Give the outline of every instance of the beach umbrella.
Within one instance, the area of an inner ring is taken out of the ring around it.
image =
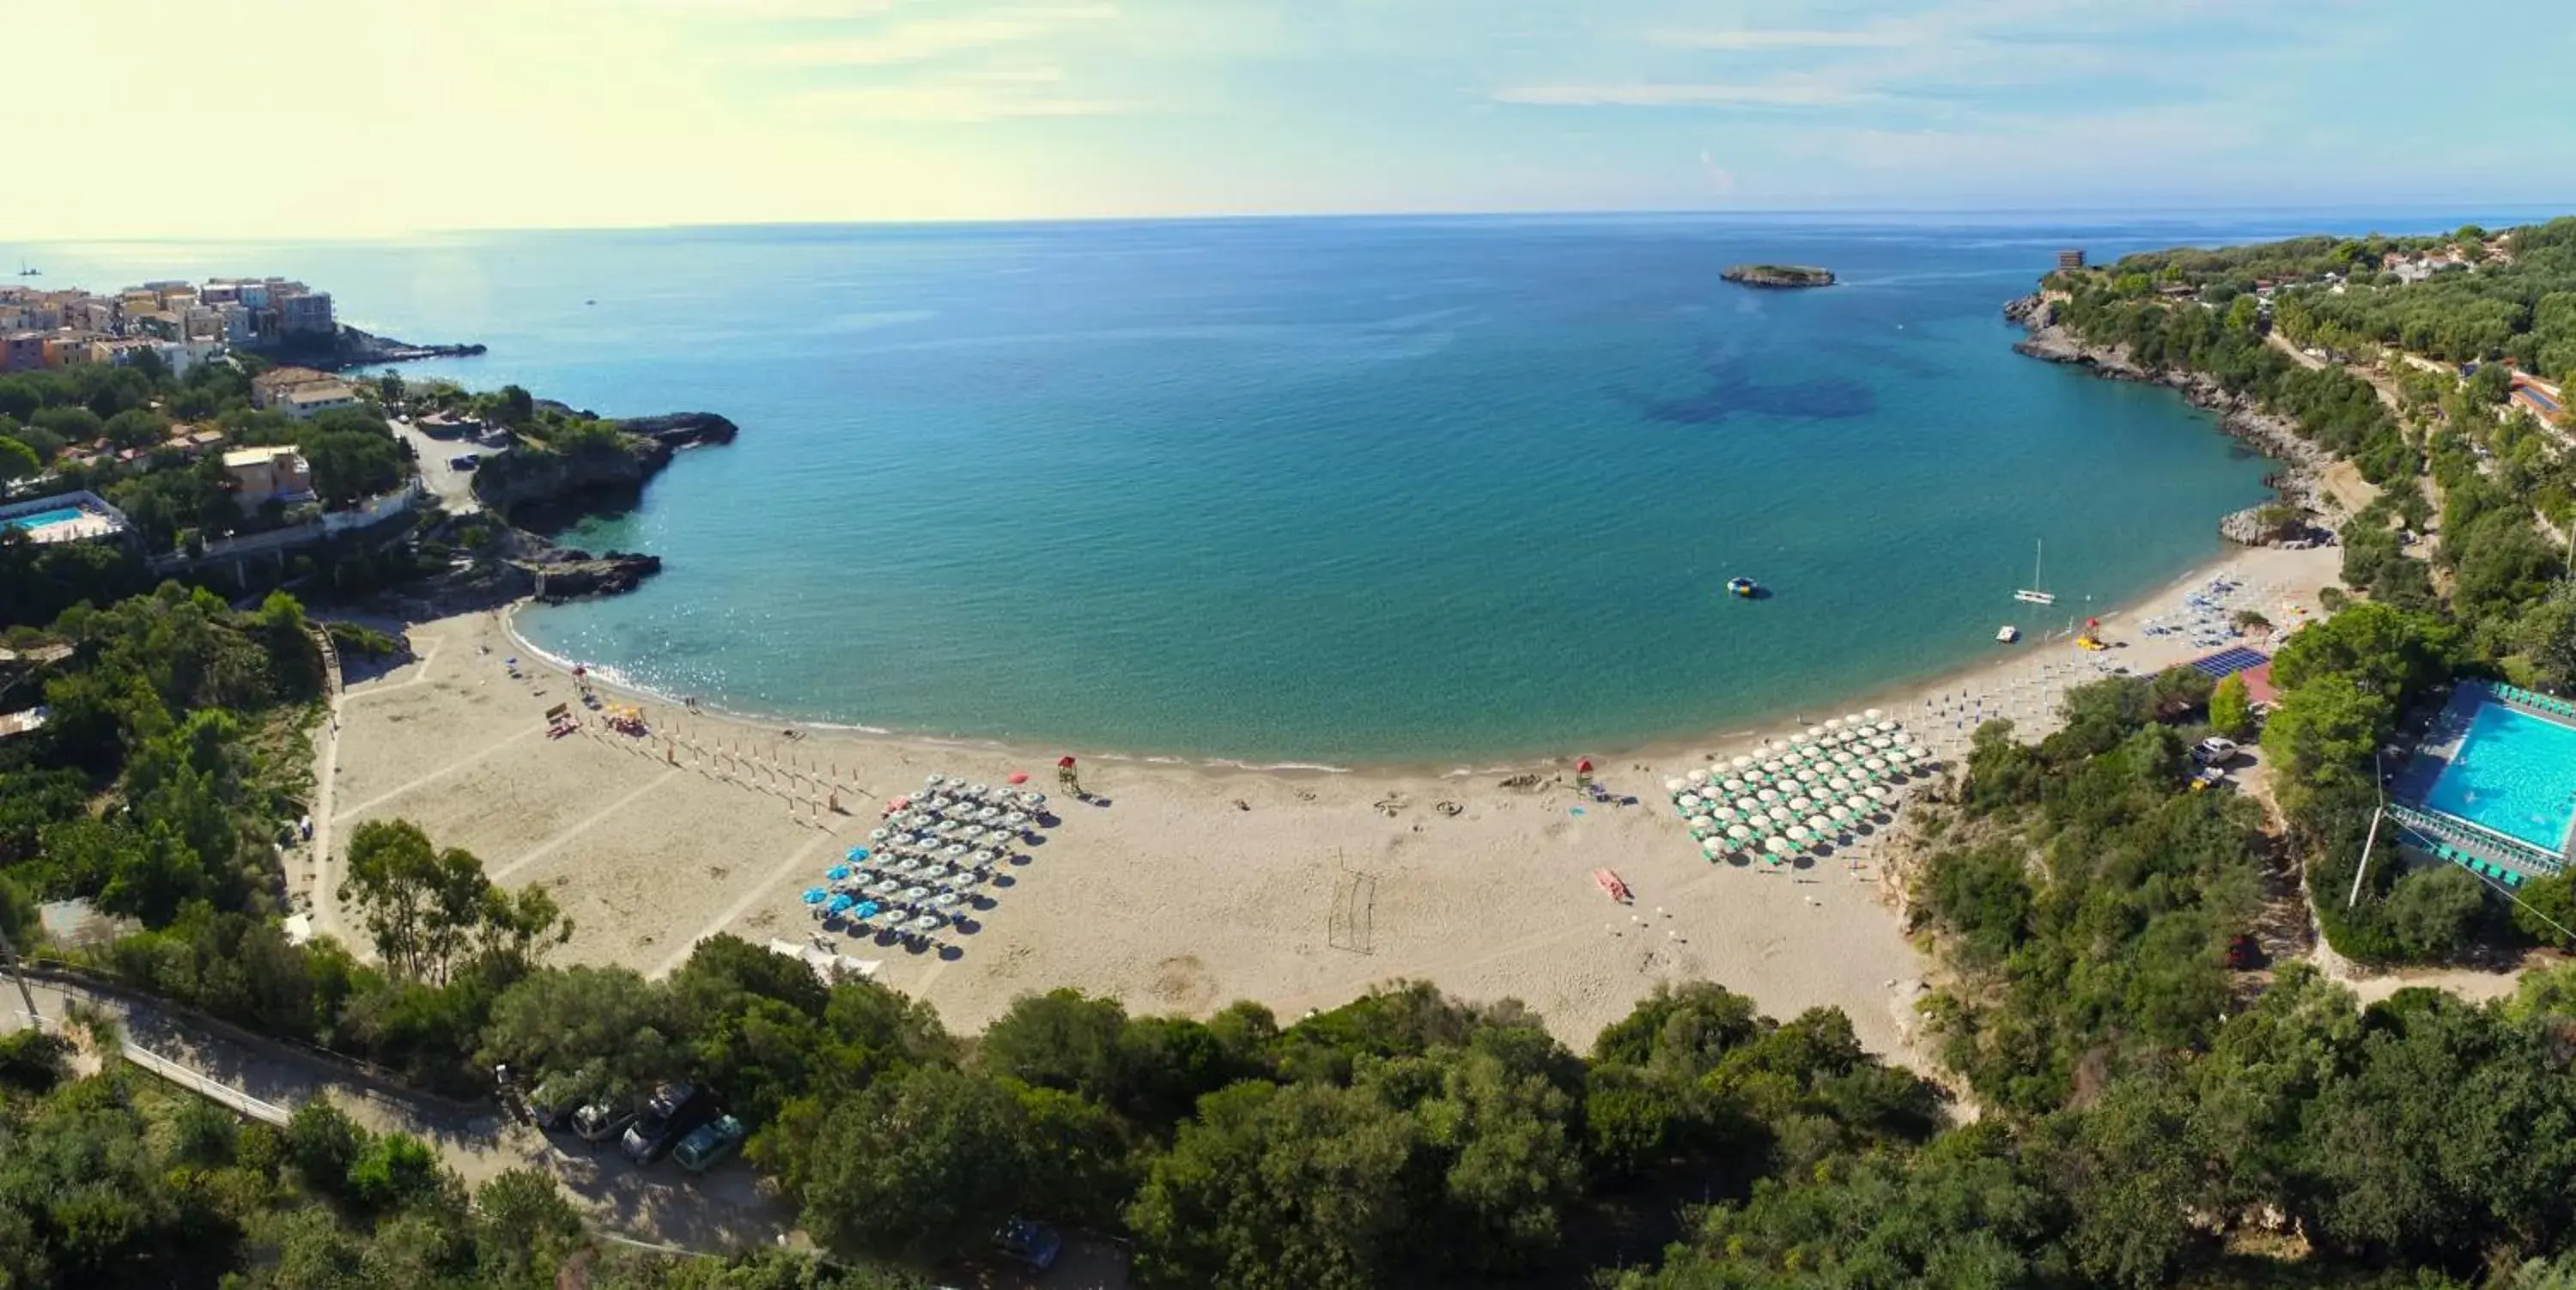
[[[804,903],[808,905],[815,905],[824,902],[830,894],[820,887],[815,887],[804,890],[802,898]]]
[[[1687,812],[1698,807],[1703,799],[1694,794],[1684,793],[1677,800],[1677,804]]]
[[[1740,793],[1745,787],[1744,781],[1738,778],[1729,777],[1719,786],[1728,793]]]
[[[1876,708],[1868,708],[1860,716],[1850,719],[1856,722],[1863,718],[1874,721],[1881,719],[1884,715],[1883,710]]]
[[[872,901],[860,902],[852,911],[855,917],[863,920],[873,918],[882,912],[882,906]]]
[[[1810,840],[1811,835],[1807,829],[1801,826],[1793,825],[1785,830],[1785,834],[1790,843],[1802,846]]]
[[[1887,802],[1892,795],[1889,790],[1882,786],[1876,785],[1870,785],[1864,791],[1865,795],[1874,802],[1883,803]]]
[[[1795,779],[1802,784],[1812,784],[1818,780],[1818,772],[1812,769],[1802,769],[1796,772]]]
[[[1820,738],[1826,733],[1825,728],[1820,725],[1808,727],[1804,734],[1810,739]]]
[[[1846,824],[1854,821],[1855,813],[1849,808],[1840,804],[1835,804],[1827,807],[1827,815],[1835,822],[1839,824]]]
[[[1843,728],[1844,718],[1837,717],[1827,719],[1823,724],[1827,730],[1838,732]]]
[[[1833,763],[1842,766],[1849,766],[1855,763],[1858,759],[1854,753],[1847,751],[1837,751],[1832,758]]]
[[[1788,799],[1783,805],[1794,814],[1804,814],[1810,805],[1809,798],[1801,796]]]
[[[829,881],[839,881],[848,878],[851,871],[847,864],[833,866],[827,870],[826,876]]]
[[[1899,730],[1891,735],[1892,743],[1899,745],[1908,745],[1913,742],[1912,737],[1909,733]]]
[[[1825,787],[1838,794],[1848,793],[1851,787],[1851,781],[1844,776],[1836,775],[1827,781]]]
[[[1680,777],[1666,779],[1665,785],[1668,792],[1677,795],[1682,793],[1689,783]]]
[[[1862,765],[1864,770],[1875,772],[1887,770],[1887,763],[1881,758],[1873,756],[1863,761]]]
[[[883,827],[879,827],[870,832],[869,837],[871,841],[883,843],[891,834],[891,829]]]
[[[1757,800],[1766,804],[1780,800],[1782,794],[1776,789],[1767,786],[1756,791],[1755,796]]]
[[[1775,836],[1764,839],[1763,844],[1765,850],[1775,855],[1782,853],[1788,849],[1788,844],[1782,837]]]
[[[1728,838],[1741,842],[1753,836],[1753,830],[1741,823],[1729,825],[1725,831]]]
[[[1806,821],[1808,828],[1819,837],[1830,835],[1834,830],[1831,820],[1823,813],[1809,817]]]
[[[1857,814],[1865,816],[1875,811],[1876,803],[1869,798],[1858,793],[1855,793],[1845,799],[1845,804]]]
[[[1787,823],[1791,818],[1791,813],[1783,806],[1773,806],[1768,809],[1766,813],[1769,819],[1776,823]]]
[[[1703,768],[1694,768],[1684,776],[1690,786],[1706,786],[1711,780],[1712,776],[1710,770]]]
[[[1776,759],[1766,761],[1759,767],[1765,775],[1778,775],[1783,769],[1783,764]]]

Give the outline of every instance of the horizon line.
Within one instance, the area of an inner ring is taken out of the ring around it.
[[[2122,224],[2146,224],[2197,217],[2333,217],[2430,215],[2474,206],[2474,202],[2371,205],[2096,205],[2053,207],[1876,207],[1872,206],[1588,209],[1307,211],[881,219],[806,219],[699,221],[624,224],[421,227],[348,233],[250,234],[135,233],[110,236],[9,236],[0,246],[178,243],[357,242],[464,236],[681,232],[731,230],[919,229],[1299,222],[1552,220],[1565,222],[1658,219],[1710,220],[1808,218],[1847,223],[1886,218],[2033,217],[2117,217]],[[2576,216],[2576,199],[2565,202],[2499,202],[2495,213],[2552,211]]]

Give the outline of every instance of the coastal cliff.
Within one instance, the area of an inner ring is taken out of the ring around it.
[[[2300,436],[2290,420],[2259,408],[2250,398],[2230,393],[2205,374],[2164,367],[2152,368],[2139,364],[2124,346],[2095,346],[2077,337],[2059,322],[2054,302],[2036,293],[2010,301],[2002,310],[2007,319],[2023,327],[2029,335],[2012,346],[2018,353],[2043,361],[2080,367],[2102,378],[2160,385],[2178,392],[2188,403],[2217,414],[2222,431],[2285,467],[2266,480],[2282,501],[2297,509],[2300,520],[2286,522],[2274,504],[2248,508],[2222,518],[2218,527],[2223,538],[2241,545],[2275,545],[2323,541],[2331,535],[2304,517],[2331,516],[2341,508],[2320,484],[2331,457]]]
[[[1833,285],[1837,279],[1830,270],[1812,266],[1760,264],[1744,264],[1727,267],[1720,275],[1723,280],[1753,287],[1775,289],[1813,288]]]
[[[577,515],[594,504],[629,505],[647,481],[666,467],[678,449],[731,442],[739,432],[734,422],[714,413],[695,412],[644,417],[612,422],[615,438],[562,449],[526,442],[517,450],[485,458],[473,481],[473,493],[484,506],[517,522],[524,515],[537,522],[560,521]]]

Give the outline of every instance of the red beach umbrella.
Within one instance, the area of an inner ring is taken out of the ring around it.
[[[1576,768],[1578,772],[1590,772],[1594,769],[1592,761],[1588,757],[1579,759]]]
[[[1057,764],[1059,768],[1072,768],[1075,764],[1075,758],[1069,754],[1060,758]]]

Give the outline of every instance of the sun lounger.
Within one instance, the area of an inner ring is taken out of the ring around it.
[[[1593,878],[1597,885],[1614,901],[1622,904],[1633,903],[1633,895],[1628,887],[1612,870],[1601,869],[1593,872]]]

